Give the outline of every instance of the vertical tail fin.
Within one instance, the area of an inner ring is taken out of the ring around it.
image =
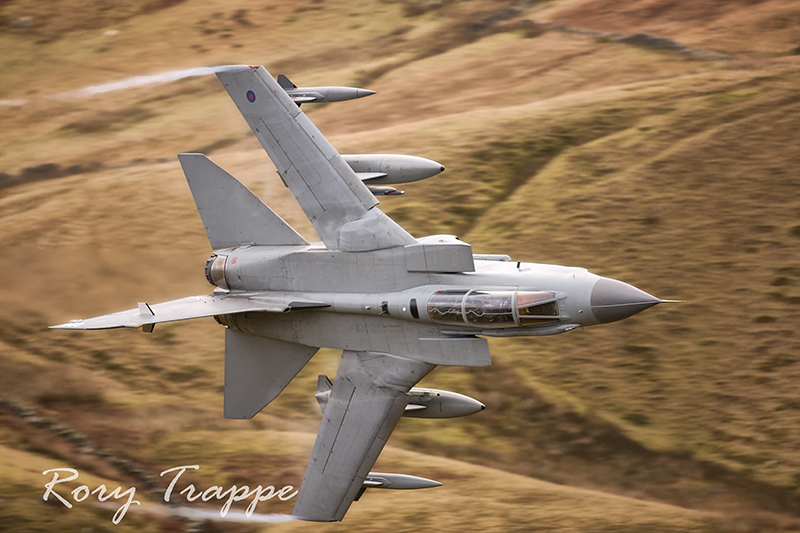
[[[202,154],[179,154],[179,159],[213,249],[229,248],[249,243],[259,245],[303,245],[309,243],[241,183]]]

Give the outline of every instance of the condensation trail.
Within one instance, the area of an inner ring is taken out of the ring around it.
[[[64,99],[72,99],[92,96],[117,91],[150,85],[167,83],[190,77],[202,76],[215,73],[220,70],[227,68],[223,66],[221,67],[199,67],[190,69],[170,71],[154,75],[138,76],[115,82],[89,86],[76,91],[71,91],[59,94],[57,98]]]
[[[243,511],[229,510],[224,518],[221,516],[219,511],[215,511],[204,509],[198,509],[181,506],[170,506],[166,508],[168,514],[192,519],[201,519],[221,521],[261,523],[279,523],[297,520],[295,516],[284,514],[253,514],[249,516]]]
[[[67,100],[89,97],[110,92],[125,90],[149,85],[164,84],[187,78],[213,74],[224,70],[232,66],[219,66],[215,67],[198,67],[190,69],[170,71],[154,75],[138,76],[115,82],[89,86],[79,90],[63,92],[56,95],[56,99]],[[0,99],[0,107],[19,107],[28,104],[32,100],[24,99]]]
[[[228,510],[225,516],[221,516],[220,511],[179,505],[145,504],[145,507],[135,507],[129,510],[134,513],[155,514],[161,516],[183,517],[181,518],[227,522],[268,523],[280,523],[299,520],[296,516],[276,513],[266,514],[252,513],[249,517],[245,511],[235,510]],[[94,506],[110,510],[117,510],[117,505],[107,501],[94,503]]]
[[[235,66],[218,66],[216,67],[198,67],[190,69],[170,71],[154,75],[138,76],[115,82],[89,86],[79,90],[63,92],[56,95],[58,100],[68,100],[89,97],[110,92],[125,90],[149,85],[164,84],[187,78],[213,74]],[[1,99],[0,107],[19,107],[37,100],[17,99]]]

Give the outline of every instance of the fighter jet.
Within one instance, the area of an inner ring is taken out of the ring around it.
[[[213,251],[205,266],[206,278],[215,287],[212,293],[153,305],[141,303],[134,309],[52,327],[78,330],[128,327],[151,331],[158,323],[212,316],[225,327],[225,366],[224,417],[249,420],[276,397],[321,347],[343,350],[335,380],[320,376],[316,396],[323,411],[323,418],[293,512],[300,520],[339,521],[366,488],[424,488],[439,483],[409,475],[369,472],[401,416],[457,417],[482,410],[480,402],[454,392],[415,388],[416,384],[437,366],[482,366],[491,364],[487,337],[555,335],[579,328],[621,320],[660,303],[660,299],[623,282],[589,273],[586,269],[516,261],[505,255],[475,255],[470,245],[449,234],[415,238],[379,209],[376,197],[264,67],[232,66],[219,69],[218,77],[273,162],[283,183],[289,188],[323,241],[311,244],[226,171],[201,154],[178,155]]]

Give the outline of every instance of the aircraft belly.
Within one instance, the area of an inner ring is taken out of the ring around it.
[[[488,345],[486,339],[475,337],[448,337],[440,335],[440,326],[413,322],[382,316],[365,316],[309,311],[301,311],[282,314],[244,313],[236,316],[236,324],[243,331],[254,334],[309,346],[316,346],[334,349],[388,353],[433,364],[445,365],[484,366],[490,364]]]
[[[406,352],[409,338],[418,338],[421,331],[427,336],[438,335],[438,327],[431,325],[418,326],[412,323],[404,324],[399,320],[389,318],[314,312],[298,312],[283,315],[247,313],[240,316],[237,321],[245,331],[259,335],[287,340],[302,344],[336,349],[360,351],[389,351],[391,346],[392,353],[399,355]]]

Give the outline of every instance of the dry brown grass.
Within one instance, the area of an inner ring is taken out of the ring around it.
[[[690,46],[732,55],[737,58],[762,58],[788,55],[796,45],[798,36],[797,30],[800,14],[796,2],[789,0],[740,0],[721,2],[696,2],[688,3],[671,0],[638,0],[620,5],[611,1],[579,1],[554,3],[544,18],[590,29],[627,34],[640,33],[656,34],[675,39]]]
[[[660,307],[625,322],[553,338],[491,341],[496,366],[480,370],[438,369],[425,384],[472,394],[488,404],[487,412],[462,421],[402,421],[391,444],[430,455],[388,449],[380,466],[448,481],[445,488],[419,494],[368,493],[348,514],[347,524],[367,530],[431,527],[472,530],[797,531],[800,415],[796,393],[800,347],[795,334],[800,298],[798,155],[797,58],[781,51],[794,39],[792,25],[762,31],[794,16],[789,2],[704,4],[682,12],[675,3],[643,1],[616,8],[576,0],[542,3],[484,33],[470,34],[469,24],[507,5],[447,3],[419,14],[397,3],[277,2],[259,7],[189,0],[145,13],[132,4],[117,11],[47,18],[45,5],[7,1],[1,11],[8,21],[38,8],[31,31],[3,30],[0,37],[7,68],[0,80],[0,99],[31,99],[24,107],[0,106],[0,171],[19,176],[32,167],[82,165],[88,172],[0,189],[0,269],[6,282],[0,294],[0,396],[21,400],[157,473],[178,461],[203,462],[203,483],[245,481],[250,474],[299,483],[320,415],[311,394],[318,374],[334,375],[338,354],[322,351],[271,407],[251,422],[221,420],[222,330],[209,320],[157,327],[153,335],[121,331],[70,334],[45,330],[47,325],[209,290],[201,271],[209,248],[174,153],[215,149],[214,159],[248,185],[303,234],[313,233],[217,81],[207,77],[66,102],[52,98],[59,93],[141,74],[219,63],[261,63],[301,85],[363,83],[380,93],[365,100],[306,110],[341,152],[404,152],[434,158],[449,168],[442,176],[406,187],[406,197],[384,199],[382,207],[416,235],[457,232],[479,252],[510,253],[517,259],[580,265],[688,304]],[[3,473],[24,488],[0,513],[0,525],[35,532],[67,518],[78,527],[103,527],[90,511],[36,513],[41,466],[70,458],[71,448],[28,433],[15,422],[1,427]],[[708,62],[552,30],[528,39],[522,19],[556,20],[603,31],[651,32],[736,57],[732,63]],[[710,511],[709,515],[574,488],[585,487]],[[508,474],[504,470],[568,484],[563,488]],[[442,454],[490,466],[492,470],[444,460]],[[297,523],[280,526],[288,531],[321,527]],[[38,32],[57,34],[57,42],[39,42]]]

